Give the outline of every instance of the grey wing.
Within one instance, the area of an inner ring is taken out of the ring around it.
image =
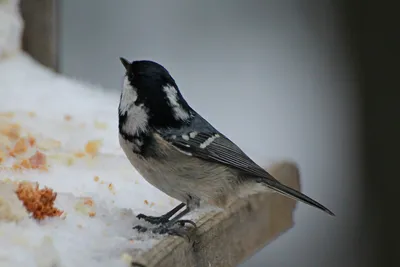
[[[316,201],[300,192],[281,183],[266,171],[249,158],[241,149],[221,133],[215,129],[206,121],[198,116],[194,123],[185,129],[173,130],[170,132],[165,132],[161,135],[164,139],[183,152],[202,159],[220,163],[236,169],[248,176],[256,178],[258,182],[262,183],[266,186],[283,195],[298,200],[322,210],[331,215],[335,215],[331,211]]]

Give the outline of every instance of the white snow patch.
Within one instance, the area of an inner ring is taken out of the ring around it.
[[[14,57],[0,62],[0,112],[14,112],[15,116],[9,120],[20,123],[23,129],[32,133],[40,141],[50,137],[61,142],[61,146],[46,151],[50,165],[48,173],[29,169],[21,173],[2,168],[0,170],[0,180],[4,179],[37,181],[41,187],[47,186],[57,192],[56,207],[66,212],[66,218],[53,218],[38,222],[28,217],[18,222],[0,221],[0,266],[28,267],[61,266],[67,267],[71,266],[128,266],[121,255],[149,249],[163,237],[152,235],[140,234],[131,227],[139,222],[135,216],[139,213],[154,215],[160,215],[179,203],[150,185],[139,175],[126,158],[118,143],[117,126],[117,111],[119,94],[61,76],[43,67],[24,54]],[[86,142],[94,139],[103,141],[97,157],[74,158],[73,162],[66,163],[78,151],[82,151]],[[84,197],[92,197],[95,204],[92,208],[97,214],[92,218],[78,208]],[[69,121],[64,119],[65,114],[72,116]],[[29,116],[29,112],[36,112],[36,117]],[[99,177],[98,183],[94,179],[95,175]],[[108,186],[112,182],[112,191]]]

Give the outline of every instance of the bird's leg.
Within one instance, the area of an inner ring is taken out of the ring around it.
[[[164,224],[168,222],[170,218],[174,215],[186,205],[183,203],[180,204],[165,214],[157,217],[155,216],[149,216],[142,214],[138,214],[137,217],[138,219],[142,219],[151,224],[155,225]]]
[[[180,219],[191,211],[190,207],[186,207],[186,209],[181,212],[172,219],[165,223],[157,227],[152,229],[152,232],[158,234],[166,234],[179,236],[183,237],[188,235],[186,230],[182,228],[185,224],[186,223],[188,223],[192,225],[196,228],[197,227],[195,223],[193,221],[189,220],[180,220]],[[179,228],[173,227],[177,224],[179,224]]]

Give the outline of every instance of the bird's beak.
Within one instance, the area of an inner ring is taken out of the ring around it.
[[[126,70],[128,70],[129,65],[130,67],[130,62],[127,60],[121,57],[120,56],[120,60]]]

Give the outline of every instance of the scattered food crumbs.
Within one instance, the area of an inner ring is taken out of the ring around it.
[[[96,214],[96,212],[90,212],[88,213],[89,217],[94,217]]]
[[[99,176],[95,176],[94,179],[95,182],[98,182],[99,180]]]
[[[0,133],[6,136],[11,140],[16,140],[20,137],[21,127],[19,124],[12,123],[14,124],[8,124],[0,128]]]
[[[53,190],[46,187],[43,189],[39,189],[39,185],[37,183],[34,185],[28,182],[21,182],[18,186],[16,193],[18,197],[23,203],[28,212],[32,213],[33,219],[41,220],[47,217],[58,217],[64,212],[54,207],[54,202],[57,196],[57,194],[53,192]]]
[[[147,205],[150,203],[146,200],[144,200],[144,203]]]
[[[0,151],[0,164],[4,161],[6,157],[5,153],[1,150]]]
[[[88,141],[85,146],[85,152],[93,157],[94,156],[97,154],[100,147],[102,143],[102,141],[100,140],[90,140],[92,141]]]

